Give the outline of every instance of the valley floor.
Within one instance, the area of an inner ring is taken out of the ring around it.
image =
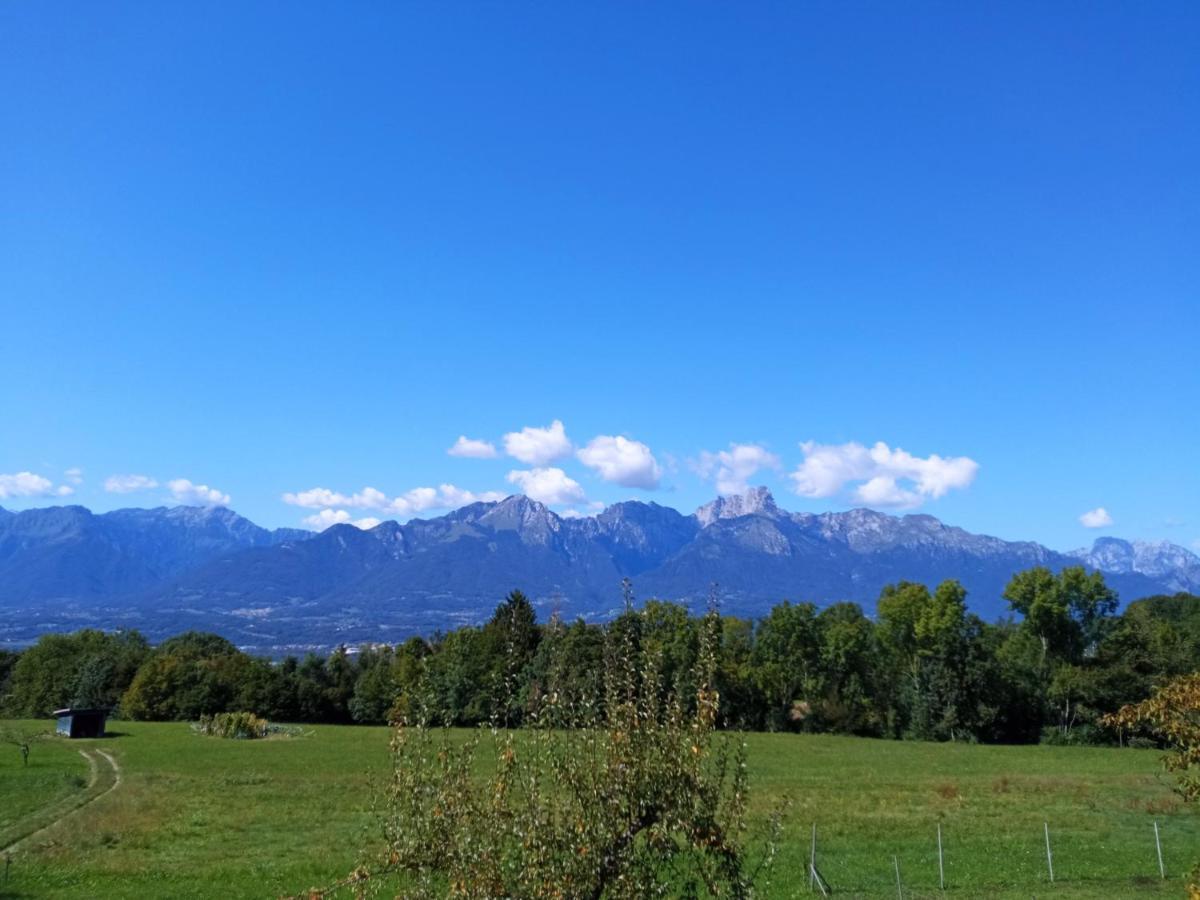
[[[809,895],[806,871],[813,823],[818,829],[818,866],[838,896],[897,896],[895,865],[899,866],[905,897],[938,897],[937,824],[943,827],[947,894],[962,897],[1111,897],[1182,894],[1182,875],[1200,856],[1200,815],[1176,799],[1153,751],[920,744],[824,736],[752,735],[748,738],[755,815],[763,821],[784,795],[792,799],[771,896]],[[27,768],[14,747],[0,745],[0,848],[15,841],[6,883],[0,869],[0,898],[186,897],[274,897],[329,883],[354,868],[358,848],[374,836],[369,793],[388,767],[388,729],[313,725],[303,737],[246,742],[199,737],[186,724],[112,722],[113,737],[95,741],[47,740],[34,744]],[[99,764],[102,750],[119,766],[120,782],[93,768],[81,750]],[[1050,825],[1056,882],[1047,882],[1043,823]],[[1168,881],[1159,879],[1153,822],[1159,823]]]

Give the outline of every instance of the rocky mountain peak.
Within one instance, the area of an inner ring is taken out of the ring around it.
[[[699,508],[694,515],[703,528],[720,519],[737,518],[750,515],[758,515],[773,518],[780,516],[780,512],[769,489],[764,486],[751,488],[742,494],[722,496]]]
[[[563,521],[543,504],[524,495],[513,495],[497,502],[478,521],[498,531],[510,530],[518,532],[526,542],[546,543],[551,535],[559,531]]]
[[[1200,581],[1200,557],[1185,548],[1167,541],[1129,541],[1112,537],[1102,537],[1095,540],[1091,548],[1082,548],[1069,554],[1088,565],[1109,573],[1136,573],[1163,581],[1168,587],[1178,590],[1193,590]]]

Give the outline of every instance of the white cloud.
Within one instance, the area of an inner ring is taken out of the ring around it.
[[[64,471],[64,477],[70,482],[75,485],[80,485],[83,481],[83,470],[78,467],[72,467]]]
[[[56,487],[50,480],[40,475],[26,471],[12,474],[0,474],[0,499],[6,499],[24,497],[36,497],[65,496],[73,493],[73,489],[67,485],[60,485]]]
[[[857,500],[872,506],[914,507],[920,505],[922,499],[920,495],[912,491],[901,488],[893,477],[880,475],[872,478],[858,487],[854,493]]]
[[[230,502],[230,496],[216,489],[203,484],[196,484],[187,479],[181,478],[168,481],[167,486],[177,502],[188,505],[211,506],[228,506]]]
[[[653,490],[657,488],[663,471],[646,444],[620,436],[601,435],[594,438],[584,447],[578,451],[577,456],[584,465],[597,471],[604,480],[623,486]]]
[[[522,462],[537,467],[569,455],[573,447],[565,432],[563,422],[556,420],[546,428],[525,427],[521,431],[508,433],[503,436],[505,451],[508,455]]]
[[[453,509],[477,502],[491,502],[502,499],[504,494],[492,491],[477,493],[445,483],[436,487],[417,487],[393,498],[375,488],[367,487],[356,493],[348,495],[320,487],[298,492],[282,494],[282,500],[290,505],[313,509],[321,509],[323,513],[337,507],[377,511],[390,516],[407,517],[431,509]]]
[[[158,487],[157,480],[149,476],[138,474],[119,474],[108,477],[104,483],[104,491],[111,493],[118,493],[122,494],[151,489]]]
[[[450,484],[441,484],[439,488],[439,496],[445,508],[454,509],[478,502],[495,502],[505,498],[506,493],[495,491],[488,491],[477,493],[466,490],[460,489]]]
[[[488,441],[468,438],[464,435],[460,435],[454,444],[446,451],[449,455],[459,457],[485,459],[495,458],[498,454],[494,445]]]
[[[882,506],[917,507],[927,500],[939,498],[951,490],[965,488],[973,482],[979,468],[976,462],[966,457],[945,458],[935,454],[922,458],[880,442],[869,448],[856,442],[834,445],[823,445],[811,441],[800,444],[805,459],[790,476],[796,493],[811,498],[831,497],[841,492],[851,483],[860,482],[852,493],[855,499],[866,504]]]
[[[1098,507],[1082,514],[1078,517],[1078,521],[1085,527],[1090,528],[1100,528],[1112,525],[1114,521],[1112,517],[1104,507]]]
[[[566,519],[575,519],[592,517],[603,511],[606,508],[604,502],[588,502],[583,510],[576,507],[570,507],[557,512],[560,517]]]
[[[317,513],[306,517],[301,522],[315,529],[322,531],[336,524],[349,524],[361,529],[370,529],[380,524],[381,520],[374,517],[366,517],[355,520],[351,517],[350,513],[343,509],[334,509],[326,508]]]
[[[531,470],[513,470],[508,473],[507,480],[519,487],[520,491],[531,499],[549,505],[582,503],[586,497],[583,488],[560,468],[535,468]]]
[[[320,487],[316,487],[306,491],[282,494],[282,498],[285,503],[308,508],[317,508],[337,506],[345,506],[368,509],[383,509],[391,503],[390,498],[382,492],[372,487],[366,487],[351,496]]]
[[[715,453],[703,451],[691,467],[703,478],[714,481],[719,495],[741,494],[748,490],[750,479],[763,468],[779,469],[781,465],[779,457],[759,445],[753,444],[731,444],[729,450]]]

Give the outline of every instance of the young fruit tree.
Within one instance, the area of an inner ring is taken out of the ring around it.
[[[719,700],[714,684],[720,621],[711,611],[698,631],[695,669],[678,680],[692,688],[681,692],[664,680],[661,652],[642,638],[643,616],[627,606],[627,612],[606,628],[602,683],[594,690],[574,678],[562,624],[550,623],[544,640],[542,678],[526,698],[521,729],[505,728],[499,719],[466,737],[437,726],[436,711],[424,707],[397,722],[392,742],[393,764],[383,803],[384,847],[340,883],[310,892],[313,899],[344,891],[360,897],[384,890],[408,897],[641,898],[654,896],[751,898],[764,887],[773,857],[778,814],[759,851],[751,855],[746,819],[748,789],[744,742],[717,732]]]

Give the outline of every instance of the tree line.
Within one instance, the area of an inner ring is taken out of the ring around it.
[[[965,588],[952,579],[934,587],[904,581],[883,588],[872,618],[856,603],[842,602],[820,609],[810,603],[781,603],[758,621],[720,615],[715,664],[719,725],[731,729],[843,733],[894,738],[1007,742],[1109,743],[1127,736],[1102,717],[1151,696],[1153,689],[1175,676],[1200,670],[1200,597],[1184,594],[1139,599],[1119,615],[1117,598],[1100,574],[1069,567],[1057,573],[1038,567],[1014,575],[1004,593],[1011,615],[992,624],[967,611]],[[218,635],[188,631],[152,647],[137,631],[50,634],[22,653],[0,652],[0,710],[13,717],[41,717],[62,706],[107,706],[132,719],[191,720],[223,711],[246,711],[278,722],[383,723],[418,705],[449,725],[471,725],[491,721],[518,725],[551,684],[601,703],[606,637],[625,629],[640,648],[660,659],[664,683],[682,695],[691,695],[702,620],[677,603],[650,600],[637,609],[626,584],[626,611],[607,623],[537,621],[534,608],[519,590],[509,593],[486,624],[408,640],[396,646],[373,645],[278,661],[249,656]]]

